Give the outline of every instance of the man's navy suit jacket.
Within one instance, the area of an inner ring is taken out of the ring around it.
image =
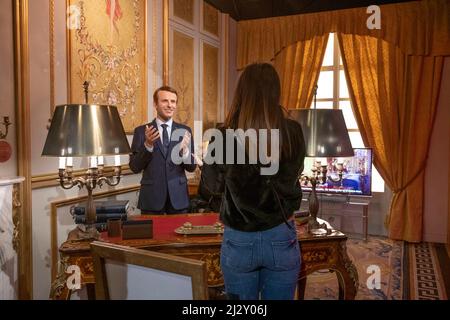
[[[173,121],[172,125],[171,138],[167,154],[164,154],[163,147],[160,138],[154,144],[153,151],[149,152],[144,146],[145,136],[145,125],[140,126],[135,129],[131,148],[132,152],[129,164],[131,170],[135,173],[143,172],[139,197],[138,206],[143,212],[160,211],[164,208],[168,195],[173,208],[177,210],[182,210],[189,207],[189,199],[187,181],[185,170],[192,172],[196,169],[196,165],[193,157],[194,147],[191,129],[187,126]],[[171,158],[171,152],[182,140],[185,129],[191,134],[190,154],[188,158],[178,165],[173,162]],[[178,129],[184,130],[177,140],[173,133]],[[148,124],[158,128],[155,120]]]

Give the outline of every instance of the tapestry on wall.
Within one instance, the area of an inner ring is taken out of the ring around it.
[[[131,134],[135,128],[145,122],[147,118],[146,61],[146,0],[120,0],[91,1],[69,0],[68,32],[69,98],[71,103],[85,103],[83,87],[85,81],[89,81],[89,103],[113,105],[117,106],[126,132]]]

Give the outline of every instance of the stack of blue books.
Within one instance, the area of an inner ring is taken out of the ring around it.
[[[107,222],[110,219],[120,219],[124,221],[127,220],[127,213],[129,209],[129,200],[108,200],[104,201],[93,201],[96,209],[96,226],[99,231],[105,231]],[[76,224],[86,224],[86,203],[82,203],[71,207],[70,212],[73,217]]]

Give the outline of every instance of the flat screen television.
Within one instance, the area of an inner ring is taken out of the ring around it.
[[[371,186],[372,182],[372,148],[354,148],[354,156],[347,158],[305,158],[303,175],[311,176],[313,167],[318,168],[326,165],[327,175],[325,183],[318,183],[316,186],[316,192],[320,193],[353,195],[364,196],[372,196],[372,190]],[[312,190],[310,182],[302,179],[301,184],[302,190],[308,192]],[[339,164],[342,164],[342,178],[339,182],[339,175],[338,170]]]

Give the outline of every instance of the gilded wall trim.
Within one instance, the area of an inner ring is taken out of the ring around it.
[[[20,208],[22,205],[20,201],[20,187],[19,189],[20,184],[14,184],[13,186],[12,201],[12,219],[14,227],[13,236],[13,247],[16,252],[18,252],[20,248],[20,227],[21,229],[20,222]]]
[[[169,0],[163,0],[163,85],[168,85],[169,83]]]
[[[31,190],[31,145],[30,122],[30,82],[29,59],[28,36],[28,0],[17,0],[13,2],[14,36],[15,92],[15,107],[17,123],[16,130],[17,152],[17,161],[18,175],[25,177],[25,181],[19,186],[19,192],[18,201],[23,204],[19,209],[18,213],[19,217],[17,222],[20,227],[18,238],[20,244],[18,252],[18,274],[19,290],[18,295],[19,299],[32,299],[33,295],[33,271],[32,248],[32,222],[31,201],[32,197]]]
[[[142,110],[143,114],[141,118],[141,123],[138,123],[138,126],[148,122],[148,102],[149,98],[148,89],[149,76],[148,71],[148,65],[149,61],[148,52],[148,34],[149,36],[148,29],[148,2],[149,1],[145,0],[144,11],[144,45],[143,49],[144,53],[144,77],[142,87],[143,93],[144,91],[143,98],[143,103]],[[134,134],[134,128],[132,128],[130,133]]]
[[[149,92],[154,92],[158,86],[158,58],[157,50],[156,39],[158,39],[158,26],[159,16],[157,15],[158,11],[158,1],[153,1],[152,14],[152,51],[152,75],[153,73],[152,90]],[[153,101],[151,95],[149,97],[150,101],[149,105],[151,106]],[[147,115],[147,122],[153,116]]]
[[[223,95],[223,100],[224,102],[221,114],[223,121],[225,118],[225,116],[229,107],[228,104],[229,76],[229,20],[229,16],[225,14],[225,18],[221,21],[223,21],[222,27],[223,33],[222,38],[223,58],[223,88],[224,88]]]
[[[57,212],[58,208],[82,202],[87,200],[87,195],[63,199],[56,201],[50,203],[51,210],[50,212],[51,234],[51,275],[52,283],[56,278],[57,270],[58,254],[58,242],[57,233],[58,229],[57,220]],[[131,192],[140,191],[140,185],[133,185],[124,188],[100,192],[93,195],[94,200],[96,200],[108,197]]]
[[[55,19],[54,15],[55,5],[54,0],[50,0],[49,3],[49,57],[50,61],[49,65],[50,81],[50,118],[53,114],[55,103],[55,76],[54,67],[55,63],[54,33],[54,29]]]
[[[67,95],[68,103],[72,103],[71,98],[71,89],[70,91],[71,85],[71,78],[70,73],[71,57],[70,53],[71,51],[71,42],[69,41],[70,37],[70,30],[66,25],[65,31],[66,29],[66,70],[67,70],[66,74],[67,80],[66,78],[67,90]],[[70,0],[66,0],[66,19],[64,20],[68,21],[69,17],[68,9],[70,4]]]
[[[49,173],[40,175],[36,175],[32,176],[31,180],[32,184],[32,190],[37,189],[49,187],[60,186],[58,173],[57,173],[55,168],[55,173]],[[128,165],[122,165],[122,175],[128,175],[135,174],[131,170]],[[78,177],[83,176],[86,172],[86,168],[73,171],[74,177]],[[104,168],[104,173],[106,176],[113,173],[115,167],[109,166]]]

